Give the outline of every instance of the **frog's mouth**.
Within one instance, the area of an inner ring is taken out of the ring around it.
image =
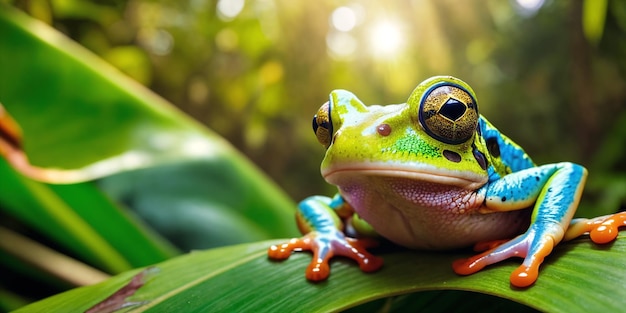
[[[356,176],[379,176],[408,179],[418,182],[423,182],[444,185],[453,186],[465,189],[475,190],[487,183],[488,177],[486,174],[482,175],[471,171],[449,170],[434,167],[423,164],[413,165],[398,165],[367,163],[363,164],[346,165],[330,167],[322,170],[322,175],[326,181],[332,184],[339,185],[345,183],[345,179]]]

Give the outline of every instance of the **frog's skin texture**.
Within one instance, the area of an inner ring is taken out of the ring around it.
[[[501,133],[479,114],[475,95],[469,85],[454,77],[441,76],[428,79],[417,86],[406,103],[386,106],[366,106],[350,92],[343,90],[332,91],[329,101],[321,107],[313,121],[313,127],[318,139],[327,149],[321,168],[322,177],[339,188],[339,193],[333,198],[314,196],[306,199],[298,205],[297,222],[304,236],[269,248],[269,258],[286,260],[293,251],[311,250],[314,254],[305,276],[312,281],[325,280],[330,273],[328,261],[335,255],[347,256],[357,261],[364,272],[377,271],[382,265],[382,259],[368,253],[366,249],[374,245],[376,236],[381,236],[396,244],[410,248],[436,250],[459,248],[475,245],[475,249],[485,252],[470,258],[454,262],[453,270],[460,275],[472,274],[489,265],[511,257],[524,257],[523,263],[510,277],[512,285],[525,288],[536,281],[540,264],[557,243],[589,232],[594,243],[605,243],[615,239],[620,226],[626,225],[626,212],[592,219],[572,219],[580,199],[587,173],[582,166],[566,162],[536,166],[521,148]]]

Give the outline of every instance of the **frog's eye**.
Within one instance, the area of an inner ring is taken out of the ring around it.
[[[313,118],[312,124],[313,130],[318,140],[324,147],[328,148],[331,144],[333,132],[333,128],[331,118],[331,113],[330,111],[331,107],[329,102],[325,102],[320,108]]]
[[[452,84],[442,84],[434,86],[425,93],[421,100],[419,108],[419,121],[427,133],[432,137],[440,141],[451,144],[460,144],[470,139],[476,129],[478,120],[478,108],[475,100],[469,92],[460,86]]]

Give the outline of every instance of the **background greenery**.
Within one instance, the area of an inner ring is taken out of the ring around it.
[[[502,131],[523,146],[537,163],[572,161],[585,165],[591,172],[579,215],[589,216],[623,210],[626,205],[626,169],[623,162],[626,125],[626,4],[622,1],[537,1],[536,7],[522,5],[533,1],[446,1],[290,1],[286,0],[238,1],[103,1],[53,0],[5,1],[64,33],[221,135],[262,169],[295,201],[311,194],[331,194],[334,189],[323,182],[318,171],[323,152],[310,130],[310,118],[333,88],[353,90],[366,103],[402,103],[417,83],[431,75],[448,74],[464,79],[477,91],[481,112]],[[225,231],[208,226],[203,221],[216,219],[197,207],[223,207],[226,213],[233,206],[249,207],[251,202],[229,203],[235,196],[214,192],[211,197],[202,195],[225,180],[235,185],[234,190],[246,190],[241,180],[226,180],[233,173],[255,171],[246,167],[210,180],[212,169],[229,167],[218,161],[208,169],[198,158],[176,163],[165,157],[165,166],[123,173],[100,180],[98,185],[115,204],[133,209],[129,219],[155,230],[157,239],[136,239],[163,244],[148,244],[156,256],[148,260],[93,265],[111,273],[164,260],[183,251],[285,236],[295,232],[287,226],[275,233],[255,232],[258,221],[228,222],[240,219],[226,218],[217,225],[232,225]],[[96,159],[101,153],[91,148],[68,159],[57,146],[46,145],[46,138],[37,138],[43,144],[31,144],[29,153],[34,163],[49,166],[74,166]],[[175,116],[155,127],[204,137],[215,138],[195,126],[178,126],[190,123],[167,109],[159,114]],[[23,217],[3,212],[3,223],[54,246],[54,235],[41,234],[37,227],[21,225]],[[22,294],[33,282],[28,280],[25,288],[12,288],[23,276],[15,275],[16,265],[3,267],[3,291]],[[94,185],[45,188],[57,196],[83,194]],[[66,289],[68,285],[53,283],[27,296],[27,301]],[[29,111],[16,104],[4,103],[20,123],[27,123]],[[103,95],[93,90],[99,83],[73,78],[78,88],[88,90],[84,97]],[[49,118],[52,126],[56,117],[65,115],[74,108],[70,104]],[[278,207],[285,208],[291,204],[281,196]],[[116,129],[116,138],[128,138],[125,132]],[[130,143],[126,147],[142,147],[140,139]],[[260,187],[250,198],[255,199],[266,190]],[[19,191],[3,188],[4,194],[13,195]],[[107,154],[122,151],[124,147],[115,146]],[[3,69],[12,61],[2,56]],[[23,76],[35,77],[36,68]],[[31,194],[34,182],[25,182]],[[133,84],[122,80],[120,89]],[[29,127],[22,124],[28,141]],[[73,140],[72,148],[84,142]],[[156,207],[181,209],[151,210]],[[220,194],[229,199],[214,200]],[[102,117],[97,112],[82,112]]]
[[[454,1],[387,1],[383,3],[364,1],[250,1],[120,1],[36,0],[11,2],[63,32],[220,134],[256,163],[295,199],[332,190],[318,176],[318,168],[323,152],[309,129],[310,119],[333,88],[350,89],[367,103],[403,103],[418,82],[432,75],[449,74],[462,78],[474,88],[479,98],[482,113],[505,133],[523,146],[538,164],[566,160],[580,163],[592,169],[592,180],[608,173],[623,172],[621,141],[624,137],[623,123],[626,97],[626,40],[626,5],[621,1],[466,1],[462,6]],[[338,31],[332,22],[332,13],[340,6],[350,7],[356,19],[354,28],[347,32]],[[399,42],[375,42],[380,37],[397,37]],[[537,7],[526,8],[518,3],[536,3]],[[216,3],[224,3],[223,10],[234,13],[221,13]],[[237,2],[244,6],[238,11]]]

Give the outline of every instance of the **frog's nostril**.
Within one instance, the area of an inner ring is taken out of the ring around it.
[[[478,163],[480,167],[484,170],[488,169],[487,168],[487,161],[485,155],[481,152],[474,146],[473,147],[473,153],[474,157]]]
[[[444,149],[443,154],[446,158],[447,159],[452,162],[459,163],[462,159],[461,155],[460,155],[457,153],[449,150],[445,150]]]
[[[381,124],[377,127],[377,131],[380,135],[385,136],[391,135],[390,134],[392,130],[390,126],[391,125],[385,124]]]

